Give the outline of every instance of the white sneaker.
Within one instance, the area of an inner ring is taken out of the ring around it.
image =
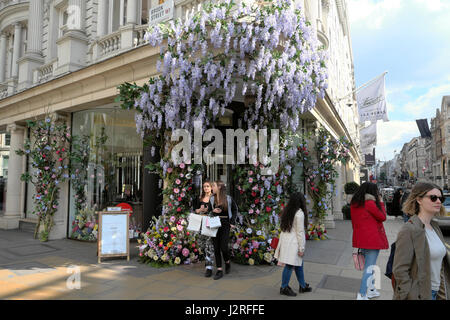
[[[357,300],[369,300],[367,296],[368,295],[364,296],[362,296],[359,292],[357,295]]]
[[[370,289],[367,291],[367,295],[365,296],[370,299],[375,298],[380,296],[380,293],[374,288],[375,289]]]

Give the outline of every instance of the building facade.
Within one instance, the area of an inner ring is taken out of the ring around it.
[[[431,120],[432,143],[430,148],[432,157],[432,173],[431,180],[441,187],[448,186],[450,181],[449,167],[450,163],[450,96],[443,96],[441,104],[441,108],[436,110],[436,116]]]
[[[141,85],[157,74],[156,65],[161,50],[145,45],[144,36],[149,20],[149,11],[164,1],[158,0],[17,0],[0,2],[0,133],[10,133],[10,146],[6,200],[6,207],[0,219],[0,228],[9,229],[18,227],[20,221],[35,221],[36,217],[33,213],[33,186],[20,181],[20,175],[30,167],[25,157],[20,157],[11,151],[21,148],[28,135],[25,121],[51,114],[70,125],[73,135],[88,137],[89,162],[85,184],[87,202],[92,210],[101,210],[125,201],[132,205],[137,220],[132,223],[143,225],[156,211],[155,184],[143,170],[149,159],[141,138],[136,132],[134,112],[120,109],[114,101],[118,93],[117,86],[125,82]],[[352,53],[346,4],[343,0],[324,0],[320,1],[302,1],[307,18],[315,29],[319,39],[329,52],[329,87],[325,98],[318,101],[316,107],[304,116],[304,124],[323,125],[336,139],[344,135],[356,145],[351,150],[351,159],[347,164],[337,168],[340,174],[331,209],[327,217],[327,226],[333,227],[334,219],[342,218],[341,208],[345,203],[343,186],[346,182],[359,181],[359,166],[357,116],[355,96],[351,94],[355,88]],[[64,238],[70,235],[71,225],[75,218],[75,194],[70,183],[64,183],[61,189],[61,200],[50,238]],[[174,0],[174,19],[185,17],[188,12],[201,9],[201,0]],[[216,177],[227,176],[224,168]]]

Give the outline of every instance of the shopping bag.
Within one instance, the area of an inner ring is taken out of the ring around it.
[[[207,221],[208,217],[207,216],[203,216],[202,222],[201,233],[202,235],[212,237],[216,237],[216,236],[218,229],[219,228],[215,228],[213,229],[207,226]]]
[[[279,241],[279,238],[272,238],[272,240],[270,244],[270,246],[274,249],[276,249],[278,245]]]
[[[206,226],[208,226],[212,229],[215,229],[221,227],[221,222],[219,217],[209,217],[208,222],[209,220],[209,225]]]
[[[201,228],[202,220],[202,216],[197,214],[191,213],[188,218],[188,222],[189,222],[187,229],[188,231],[199,232]]]
[[[354,253],[353,252],[353,257],[354,265],[356,270],[360,271],[364,270],[365,261],[365,257],[362,253],[360,249],[358,249],[358,252]]]

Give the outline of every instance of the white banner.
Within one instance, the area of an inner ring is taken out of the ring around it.
[[[360,123],[367,121],[375,122],[378,120],[388,121],[385,93],[385,73],[380,78],[376,80],[371,84],[361,89],[357,93],[357,100]]]
[[[377,142],[377,133],[376,128],[377,130],[376,122],[374,122],[369,125],[369,126],[364,128],[360,130],[360,145],[361,151],[363,155],[368,154],[372,154],[373,148],[374,147],[376,146]]]

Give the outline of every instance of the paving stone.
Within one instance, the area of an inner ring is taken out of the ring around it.
[[[325,275],[323,280],[321,282],[318,287],[324,289],[340,291],[351,292],[356,292],[359,290],[361,283],[361,279],[350,278],[339,276]]]

